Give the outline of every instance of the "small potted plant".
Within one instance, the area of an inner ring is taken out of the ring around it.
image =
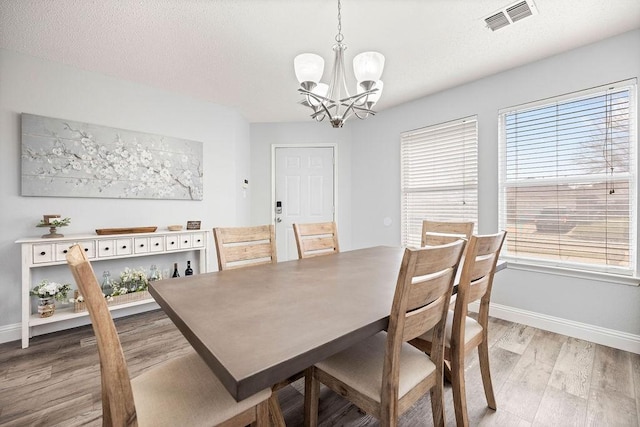
[[[30,291],[30,295],[35,296],[39,298],[38,307],[38,312],[41,317],[49,317],[53,315],[55,311],[55,300],[62,301],[66,299],[68,293],[71,289],[71,284],[61,284],[53,281],[43,280]]]

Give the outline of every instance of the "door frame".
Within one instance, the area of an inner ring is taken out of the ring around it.
[[[271,223],[275,226],[276,183],[276,148],[332,148],[333,152],[333,203],[334,207],[333,218],[337,225],[338,209],[338,199],[337,195],[338,187],[338,154],[337,143],[311,143],[305,144],[302,143],[298,144],[271,144],[271,205],[270,209],[271,217]]]

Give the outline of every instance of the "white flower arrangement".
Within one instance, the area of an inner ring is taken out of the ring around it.
[[[144,269],[140,267],[139,269],[131,269],[127,267],[120,275],[120,281],[121,283],[114,286],[114,291],[112,295],[118,295],[125,294],[129,292],[145,291],[148,287],[148,278]]]
[[[38,284],[30,291],[30,295],[35,296],[42,298],[47,298],[54,297],[57,301],[62,301],[67,298],[67,294],[71,289],[71,284],[62,284],[55,282],[50,282],[47,280],[43,280]]]
[[[149,281],[145,271],[143,268],[139,267],[139,269],[130,269],[128,266],[120,275],[120,281],[112,284],[112,291],[111,295],[105,295],[103,292],[103,297],[109,302],[114,301],[114,297],[131,293],[143,291],[147,290]],[[76,298],[70,298],[69,303],[80,303],[84,302],[84,297],[78,294]]]

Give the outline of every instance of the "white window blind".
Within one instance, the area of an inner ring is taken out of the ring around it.
[[[472,221],[477,225],[478,210],[477,147],[477,120],[475,116],[401,133],[401,228],[402,246],[420,247],[422,221],[426,219],[441,221]]]
[[[540,264],[616,274],[633,275],[636,267],[637,221],[636,203],[637,185],[636,151],[637,147],[635,97],[635,81],[627,81],[505,110],[500,112],[500,226],[508,232],[503,254],[508,258]]]

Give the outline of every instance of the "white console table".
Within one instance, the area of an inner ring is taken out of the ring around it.
[[[194,251],[199,254],[197,273],[207,272],[207,254],[209,238],[207,230],[185,230],[177,232],[166,231],[162,232],[106,235],[71,235],[60,238],[26,238],[15,241],[21,245],[22,260],[21,264],[22,274],[22,348],[28,347],[31,334],[31,327],[69,320],[88,316],[87,312],[74,312],[72,304],[69,308],[57,308],[53,316],[42,318],[32,312],[30,290],[35,285],[32,281],[33,270],[66,264],[66,254],[69,247],[76,243],[82,245],[90,261],[94,264],[101,261],[128,258],[134,258],[182,252]],[[111,311],[139,306],[143,310],[156,302],[151,298],[108,307]],[[69,271],[70,283],[75,284]]]

